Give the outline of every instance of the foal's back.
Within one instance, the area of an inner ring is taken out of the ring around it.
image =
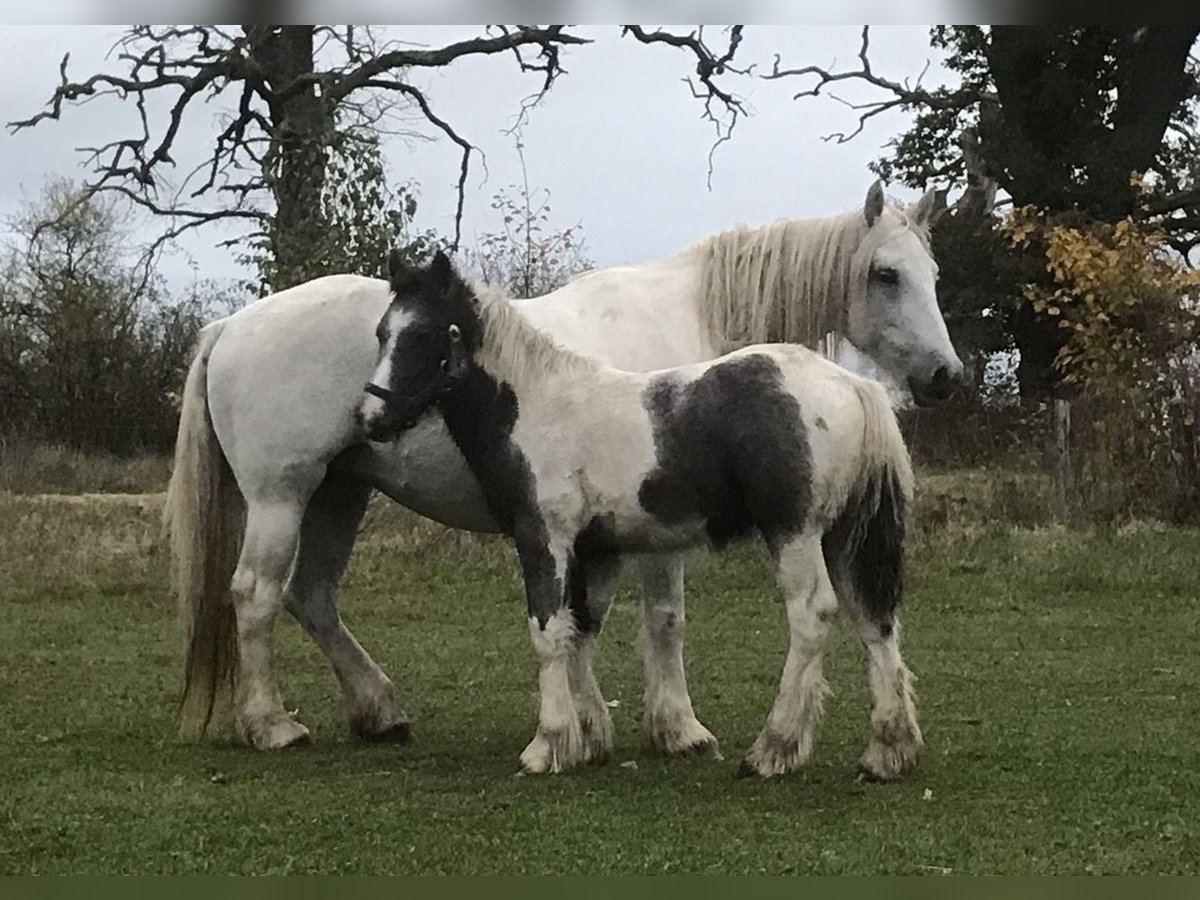
[[[719,546],[759,530],[771,541],[835,519],[857,470],[864,417],[855,384],[861,380],[806,349],[790,345],[764,345],[743,349],[713,362],[639,375],[603,371],[587,389],[591,409],[557,421],[557,431],[542,427],[539,493],[548,513],[573,518],[576,510],[615,547],[632,552],[707,542]]]

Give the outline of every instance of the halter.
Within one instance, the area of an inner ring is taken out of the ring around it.
[[[369,381],[364,384],[364,391],[368,394],[372,395],[382,400],[386,403],[394,403],[398,398],[397,393],[393,391],[379,386]]]

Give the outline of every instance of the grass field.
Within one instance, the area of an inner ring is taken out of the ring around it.
[[[237,747],[178,743],[172,733],[180,650],[157,537],[158,497],[0,496],[0,780],[0,873],[1143,873],[1200,871],[1200,604],[1200,533],[1142,526],[1104,534],[959,521],[979,497],[969,482],[931,503],[913,553],[905,619],[905,655],[916,673],[928,753],[910,781],[886,786],[859,783],[854,766],[866,742],[868,706],[861,652],[844,622],[826,667],[834,690],[809,772],[773,781],[737,781],[733,774],[772,702],[786,643],[783,608],[756,547],[695,559],[689,571],[689,666],[696,711],[723,742],[724,762],[659,759],[642,740],[636,597],[627,584],[606,629],[598,671],[617,724],[615,755],[609,765],[555,778],[515,777],[517,755],[532,733],[535,677],[514,561],[503,543],[459,539],[384,505],[374,506],[348,578],[343,605],[350,625],[395,680],[415,728],[409,747],[359,746],[345,736],[336,684],[317,653],[291,622],[281,628],[279,661],[286,697],[313,730],[314,746],[271,757]]]

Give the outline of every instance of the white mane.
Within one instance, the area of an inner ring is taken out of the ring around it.
[[[574,376],[601,370],[600,362],[567,349],[547,333],[535,327],[512,306],[510,299],[501,290],[483,285],[474,285],[483,332],[478,360],[488,371],[512,385],[519,392],[524,388],[542,383],[556,376]]]
[[[849,308],[865,296],[869,266],[876,250],[896,228],[910,228],[928,248],[928,235],[906,215],[889,206],[874,227],[868,227],[861,208],[839,216],[817,219],[778,220],[762,227],[739,226],[700,241],[693,249],[702,258],[701,317],[717,347],[723,352],[748,344],[772,342],[799,343],[813,348],[827,333],[844,333]]]

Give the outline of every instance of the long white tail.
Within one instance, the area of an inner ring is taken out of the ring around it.
[[[224,327],[221,321],[202,329],[184,389],[173,469],[163,518],[170,545],[172,582],[178,601],[186,652],[183,692],[179,712],[179,733],[184,738],[199,738],[228,726],[237,674],[238,652],[236,620],[230,594],[230,583],[236,565],[244,516],[244,504],[210,420],[207,392],[208,358]]]

